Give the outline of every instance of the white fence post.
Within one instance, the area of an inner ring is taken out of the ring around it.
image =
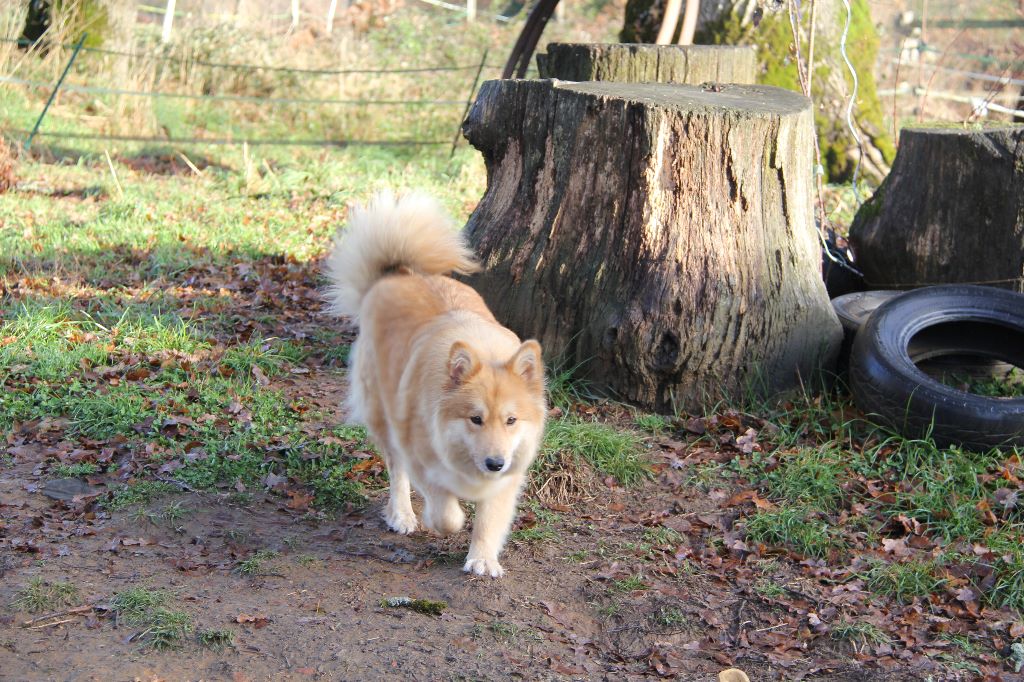
[[[331,0],[327,13],[326,24],[326,33],[331,36],[333,29],[333,25],[336,13],[338,0]]]
[[[290,29],[291,31],[295,31],[299,25],[300,15],[300,5],[299,0],[292,0],[291,5],[291,13],[292,17]]]
[[[162,43],[167,43],[170,41],[172,31],[176,0],[167,0],[161,35],[161,39]]]
[[[477,13],[477,4],[476,0],[466,0],[467,21],[475,21]]]

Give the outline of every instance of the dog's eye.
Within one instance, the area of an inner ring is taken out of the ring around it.
[[[506,424],[510,426],[514,424],[517,420],[516,416],[511,416],[507,418]]]
[[[473,424],[478,425],[482,425],[483,423],[483,419],[480,415],[475,415],[470,417],[470,420]]]

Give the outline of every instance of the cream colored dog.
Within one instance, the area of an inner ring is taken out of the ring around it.
[[[545,416],[544,377],[540,345],[534,340],[523,341],[498,323],[475,290],[446,276],[450,272],[471,273],[479,268],[471,253],[439,206],[431,198],[413,194],[396,199],[385,192],[351,213],[347,229],[340,232],[327,264],[334,312],[356,318],[360,330],[350,356],[349,420],[365,425],[388,468],[391,492],[384,517],[390,529],[407,535],[418,527],[410,496],[412,486],[424,497],[423,526],[443,536],[461,530],[466,519],[459,499],[476,502],[476,513],[465,571],[499,578],[504,572],[498,560],[515,515],[517,499],[542,437]]]

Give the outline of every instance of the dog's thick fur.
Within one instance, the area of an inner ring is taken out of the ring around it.
[[[497,577],[504,573],[498,559],[514,518],[517,499],[542,437],[545,416],[544,377],[540,345],[534,340],[523,341],[498,323],[475,290],[445,275],[454,272],[466,274],[479,269],[475,259],[438,205],[428,197],[412,194],[397,199],[386,192],[352,213],[346,230],[341,231],[327,263],[333,311],[357,319],[360,333],[350,355],[349,420],[364,424],[387,465],[390,479],[390,496],[384,518],[395,532],[412,533],[418,526],[410,498],[410,485],[424,497],[422,520],[426,528],[444,536],[462,529],[465,518],[459,499],[477,503],[472,536],[464,571]]]

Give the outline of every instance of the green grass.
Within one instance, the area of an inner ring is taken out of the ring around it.
[[[670,422],[666,417],[656,414],[639,414],[633,419],[636,426],[642,430],[657,434],[664,433],[670,429]]]
[[[643,536],[643,542],[651,547],[660,549],[673,550],[680,544],[685,541],[685,537],[680,533],[673,529],[662,526],[656,526],[645,529]]]
[[[609,590],[614,593],[629,593],[639,591],[645,591],[650,588],[641,575],[634,575],[624,579],[613,581],[610,586]]]
[[[158,650],[179,648],[187,636],[193,629],[191,618],[186,612],[174,611],[162,608],[157,608],[150,613],[143,624],[142,630],[135,635],[135,639],[141,642],[147,647]]]
[[[1005,376],[991,377],[979,377],[954,373],[950,375],[941,377],[941,381],[955,388],[978,395],[996,398],[1017,398],[1024,397],[1024,369],[1014,368]]]
[[[944,580],[936,575],[936,566],[934,562],[911,560],[913,561],[888,563],[876,560],[863,575],[869,589],[875,592],[892,596],[903,603],[915,597],[925,597],[938,591]]]
[[[130,484],[124,485],[114,490],[111,498],[104,503],[105,507],[112,511],[117,511],[148,504],[160,497],[179,491],[177,487],[169,483],[158,481],[141,480]]]
[[[161,518],[172,525],[176,524],[192,513],[192,510],[186,507],[180,502],[173,502],[165,507],[160,514]]]
[[[66,582],[48,582],[39,577],[31,578],[25,587],[18,591],[13,602],[15,608],[33,613],[51,611],[59,607],[72,605],[77,602],[79,595],[78,587]]]
[[[50,475],[59,478],[70,478],[87,476],[97,473],[100,469],[99,465],[92,462],[81,462],[72,464],[62,463],[51,466],[48,471]]]
[[[271,550],[259,550],[248,558],[239,562],[236,567],[236,571],[242,575],[253,577],[265,574],[267,563],[278,556],[278,552]]]
[[[857,649],[862,649],[868,646],[889,644],[892,640],[885,632],[875,624],[865,621],[841,620],[833,625],[831,631],[831,637],[837,640],[850,642]]]
[[[532,503],[528,507],[536,518],[534,525],[513,531],[509,536],[510,541],[522,544],[537,544],[556,540],[559,536],[558,532],[554,525],[558,519],[558,515],[536,503]]]
[[[751,413],[767,416],[773,428],[758,435],[763,451],[736,459],[726,465],[711,464],[698,471],[698,481],[711,488],[731,476],[749,480],[764,496],[778,505],[777,509],[752,511],[745,521],[749,541],[792,550],[815,559],[854,553],[881,545],[878,529],[916,522],[924,534],[940,547],[969,541],[992,549],[995,585],[980,591],[984,603],[1024,610],[1024,517],[1015,507],[1002,510],[994,497],[998,489],[1007,485],[1000,472],[1014,469],[1014,450],[975,452],[954,448],[939,448],[932,441],[902,439],[857,418],[850,408],[834,396],[744,407]],[[958,562],[975,562],[977,557],[959,558],[947,552],[937,555],[929,568],[922,564],[873,565],[867,587],[898,599],[931,593],[940,586],[944,568]],[[997,519],[986,522],[982,509],[993,509]],[[886,494],[866,494],[864,481]],[[851,513],[854,504],[862,511]]]
[[[759,595],[769,600],[777,599],[785,594],[785,590],[782,585],[771,579],[762,577],[757,580],[753,586],[753,590]]]
[[[607,424],[570,418],[565,418],[549,422],[542,446],[541,467],[544,463],[545,455],[552,455],[560,451],[568,453],[578,460],[586,463],[603,476],[612,476],[623,486],[635,486],[651,476],[650,466],[643,450],[640,438],[634,433],[617,429]]]
[[[574,404],[585,401],[591,394],[588,382],[579,376],[584,363],[571,366],[562,361],[556,361],[549,364],[547,370],[546,387],[549,403],[553,406],[568,412]]]
[[[495,619],[488,624],[486,629],[493,637],[498,642],[507,645],[511,645],[524,640],[536,641],[540,639],[539,634],[531,627],[517,624],[512,622]]]
[[[177,648],[183,644],[187,636],[193,629],[191,618],[187,613],[166,608],[166,604],[170,597],[167,592],[138,587],[116,593],[110,601],[110,607],[116,617],[117,622],[138,629],[131,638],[147,648],[162,650]]]
[[[296,560],[299,565],[308,568],[319,564],[321,561],[318,557],[308,554],[303,554],[296,557]]]
[[[230,348],[223,357],[222,364],[242,376],[249,375],[255,367],[268,377],[276,376],[289,364],[300,363],[306,355],[302,348],[294,343],[275,339],[270,339],[265,341],[256,339]]]
[[[817,518],[806,509],[797,507],[787,507],[776,510],[758,512],[746,519],[747,536],[750,541],[771,546],[787,545],[804,555],[820,558],[827,557],[832,551],[843,548],[845,544],[838,529],[830,525],[827,521]]]
[[[772,497],[796,506],[809,505],[826,510],[833,510],[841,503],[843,495],[841,485],[843,478],[843,454],[837,450],[815,447],[797,449],[793,454],[779,453],[780,466],[767,475],[766,486]]]
[[[116,593],[110,601],[110,607],[118,619],[129,625],[134,625],[142,622],[151,611],[164,605],[169,598],[168,592],[158,590],[153,590],[141,587],[135,587]]]
[[[213,650],[219,651],[225,648],[234,646],[234,632],[226,629],[206,629],[198,631],[196,637],[200,645]]]
[[[685,613],[680,609],[676,607],[663,607],[659,608],[652,618],[655,623],[661,627],[666,628],[676,628],[688,624],[689,620]]]

